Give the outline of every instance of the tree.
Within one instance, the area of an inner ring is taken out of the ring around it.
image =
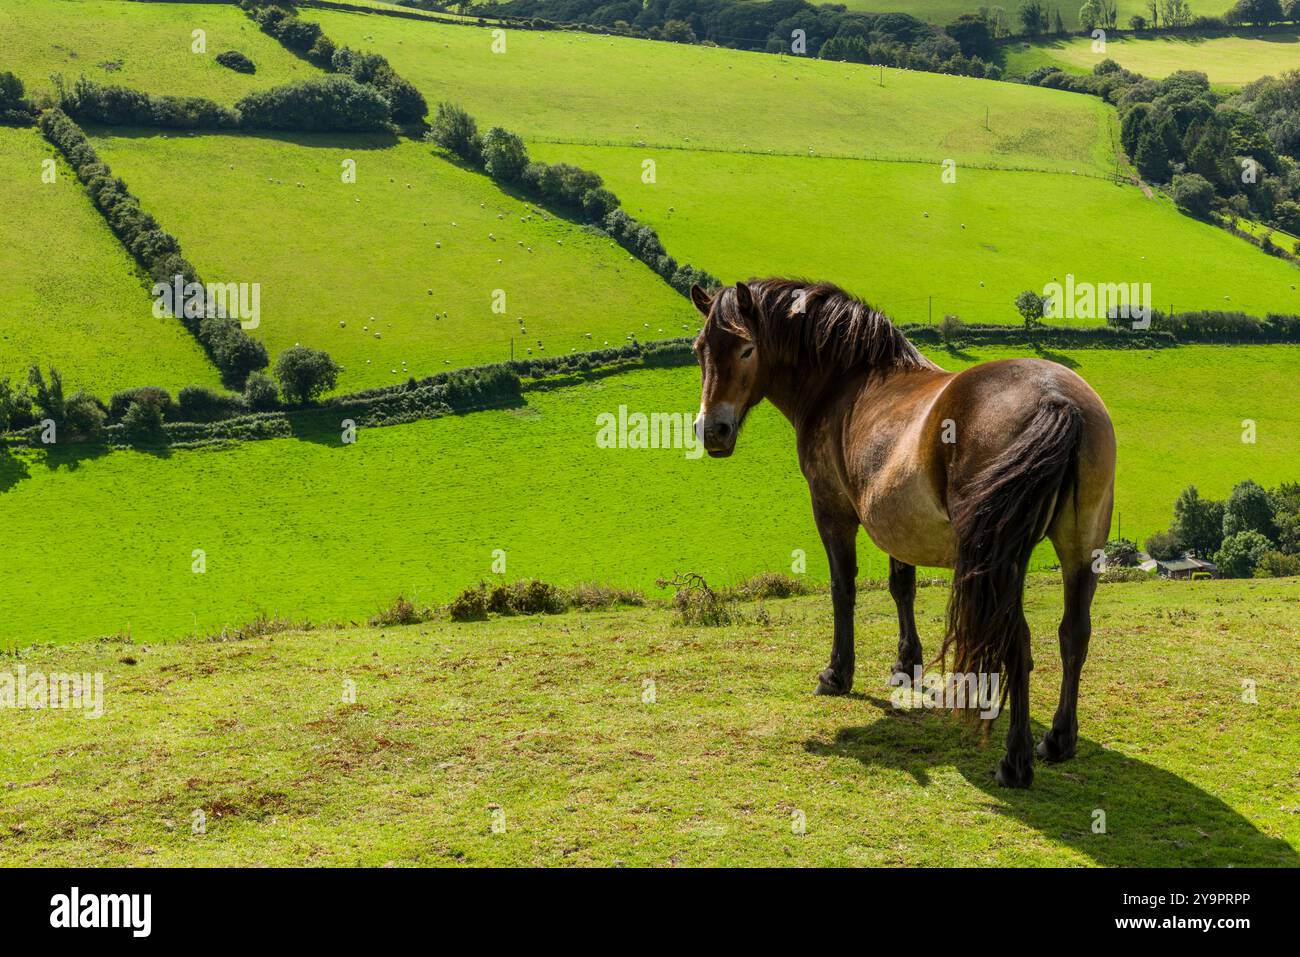
[[[1048,10],[1043,0],[1027,0],[1019,6],[1018,14],[1024,36],[1037,37],[1047,32],[1049,21],[1049,15]]]
[[[479,165],[482,161],[482,148],[475,121],[466,111],[456,104],[448,102],[440,102],[437,107],[434,118],[426,138],[474,165]]]
[[[1170,171],[1168,154],[1162,137],[1148,130],[1140,139],[1134,161],[1137,168],[1142,177],[1149,182],[1162,183],[1168,180]]]
[[[1078,17],[1081,27],[1086,31],[1090,32],[1098,25],[1100,17],[1100,10],[1097,0],[1088,0],[1078,9]]]
[[[299,131],[372,131],[386,128],[392,116],[391,103],[374,87],[358,83],[349,76],[329,75],[310,78],[264,90],[257,90],[245,96],[235,105],[245,127],[257,129],[285,129]]]
[[[29,368],[28,385],[33,388],[32,402],[38,412],[45,418],[51,419],[57,424],[62,424],[66,417],[66,405],[61,375],[56,368],[50,367],[48,385],[39,367],[34,365]]]
[[[1229,23],[1247,23],[1259,26],[1266,26],[1275,22],[1280,22],[1285,19],[1280,0],[1239,0],[1230,9],[1224,17]]]
[[[1215,557],[1221,576],[1232,578],[1250,578],[1270,549],[1270,542],[1258,532],[1247,530],[1226,538]]]
[[[1146,552],[1154,559],[1162,561],[1174,560],[1181,557],[1184,550],[1180,541],[1172,531],[1156,532],[1146,540],[1145,547]]]
[[[161,406],[154,401],[132,401],[121,421],[123,432],[129,441],[136,444],[152,444],[160,442],[166,438],[163,426],[164,418]]]
[[[976,14],[962,14],[945,28],[945,32],[959,43],[962,54],[968,57],[977,56],[986,61],[994,59],[995,49],[988,22],[985,18]]]
[[[1187,173],[1174,176],[1171,192],[1175,203],[1187,212],[1198,217],[1207,218],[1212,210],[1212,204],[1216,194],[1212,185],[1203,177],[1196,173]]]
[[[263,372],[254,372],[248,376],[243,395],[245,403],[252,411],[266,411],[276,408],[279,403],[277,387],[273,379]]]
[[[309,403],[321,394],[335,386],[339,367],[327,353],[302,346],[294,346],[282,352],[275,366],[275,374],[280,383],[281,391],[287,401],[293,403]]]
[[[1145,17],[1141,15],[1134,15],[1129,18],[1129,24],[1130,28],[1137,32],[1145,31],[1147,27],[1147,22]]]
[[[1015,306],[1022,317],[1026,328],[1031,328],[1041,323],[1045,308],[1045,299],[1031,290],[1025,290],[1016,297]]]
[[[697,37],[694,31],[687,22],[677,19],[669,19],[664,22],[662,29],[663,39],[672,42],[692,44],[697,43]]]
[[[486,172],[494,179],[509,184],[518,183],[529,162],[529,157],[524,142],[518,135],[499,127],[492,127],[482,139],[481,151]]]
[[[1194,484],[1181,493],[1174,506],[1174,519],[1170,530],[1189,552],[1203,558],[1215,553],[1222,543],[1224,505],[1220,502],[1201,498]]]
[[[1276,539],[1277,529],[1274,519],[1274,503],[1272,497],[1260,486],[1250,479],[1236,484],[1224,506],[1223,531],[1225,538],[1247,531],[1254,531],[1271,540]]]

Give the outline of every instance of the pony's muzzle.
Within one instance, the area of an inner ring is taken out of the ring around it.
[[[697,432],[706,451],[713,457],[726,457],[734,451],[737,431],[734,422],[724,417],[711,417],[701,416],[697,421]]]

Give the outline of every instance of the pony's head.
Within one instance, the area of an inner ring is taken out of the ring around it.
[[[755,303],[749,287],[743,282],[733,287],[725,287],[712,297],[697,284],[691,288],[691,300],[707,321],[693,345],[702,371],[701,407],[696,422],[696,431],[710,457],[726,457],[733,453],[739,429],[748,411],[763,399],[765,382],[763,360],[755,335]]]

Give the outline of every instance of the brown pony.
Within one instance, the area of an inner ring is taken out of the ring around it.
[[[1116,450],[1113,427],[1101,399],[1078,375],[1060,365],[1040,359],[999,360],[949,374],[924,357],[883,314],[833,285],[769,278],[724,288],[713,296],[694,286],[691,299],[707,320],[694,345],[704,377],[697,429],[710,456],[729,456],[748,410],[767,397],[795,427],[800,464],[809,485],[814,517],[830,563],[835,634],[829,667],[819,674],[818,694],[847,694],[853,683],[856,540],[859,525],[889,557],[889,588],[897,606],[900,633],[895,673],[911,674],[923,662],[914,616],[916,565],[954,568],[942,660],[952,651],[956,674],[1000,675],[1003,703],[1010,700],[1010,728],[996,778],[1002,785],[1024,787],[1032,782],[1034,753],[1029,721],[1030,632],[1021,608],[1024,579],[1033,547],[1046,535],[1056,548],[1064,580],[1064,614],[1058,631],[1063,674],[1058,710],[1036,753],[1047,761],[1064,761],[1076,753],[1078,685],[1090,638],[1090,608],[1097,582],[1095,568],[1110,527]]]

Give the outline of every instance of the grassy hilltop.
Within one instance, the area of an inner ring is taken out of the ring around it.
[[[31,671],[103,671],[105,714],[95,721],[74,712],[0,710],[0,779],[7,783],[0,821],[6,863],[38,865],[489,865],[1296,866],[1300,835],[1296,770],[1300,765],[1300,686],[1289,655],[1299,637],[1296,580],[1102,585],[1080,703],[1080,754],[1066,765],[1038,766],[1032,790],[1006,791],[989,774],[999,754],[936,712],[895,710],[884,680],[897,643],[893,604],[884,590],[863,592],[859,608],[857,693],[847,698],[814,697],[810,690],[829,650],[829,599],[821,596],[744,607],[745,626],[682,628],[661,607],[474,623],[280,634],[238,642],[149,645],[91,643],[31,652],[20,660]],[[1052,715],[1061,672],[1055,634],[1061,596],[1054,576],[1032,578],[1027,613],[1035,635],[1032,721],[1037,735]],[[928,653],[935,649],[947,588],[920,590],[917,621]],[[1241,701],[1246,678],[1256,682],[1258,704]],[[1106,833],[1093,833],[1096,810],[1105,812]],[[196,810],[205,815],[205,834],[191,831]]]

